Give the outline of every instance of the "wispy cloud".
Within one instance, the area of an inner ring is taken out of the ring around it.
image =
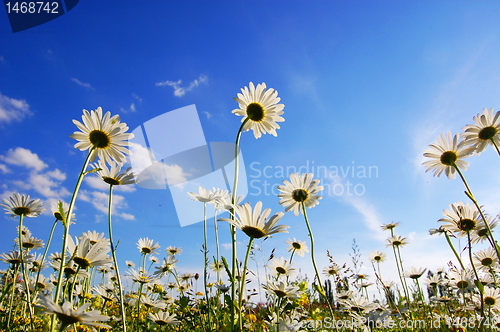
[[[23,120],[26,116],[32,115],[32,112],[30,111],[30,107],[26,101],[12,98],[10,98],[0,93],[0,123],[4,122],[7,123]]]
[[[210,113],[206,111],[203,111],[203,114],[205,114],[208,120],[209,119],[213,116],[211,113]]]
[[[122,108],[120,108],[120,111],[126,113],[132,113],[136,112],[136,108],[135,103],[131,103],[131,104],[128,109]]]
[[[72,81],[81,86],[89,89],[96,90],[88,83],[83,82],[76,78],[71,78],[71,82]]]
[[[383,233],[381,227],[382,223],[376,207],[365,198],[363,196],[352,193],[343,189],[348,188],[348,184],[341,177],[336,177],[332,179],[331,184],[332,188],[343,188],[341,195],[336,195],[342,202],[351,206],[359,213],[363,216],[363,220],[366,225],[376,239],[383,240],[387,237]],[[338,193],[341,191],[334,190]]]
[[[143,99],[135,93],[132,93],[132,97],[140,102],[142,102]]]
[[[207,84],[208,80],[208,77],[204,75],[200,75],[200,77],[191,82],[187,87],[182,87],[182,80],[175,81],[177,82],[166,80],[168,81],[160,82],[156,83],[156,86],[169,86],[173,88],[174,90],[174,96],[181,97],[185,95],[185,94],[201,84]]]

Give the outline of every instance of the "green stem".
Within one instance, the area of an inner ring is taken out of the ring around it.
[[[333,308],[332,310],[331,304],[327,297],[322,284],[319,272],[316,265],[314,250],[315,246],[313,245],[315,244],[312,230],[308,219],[305,205],[304,201],[301,202],[302,210],[304,215],[305,221],[308,231],[311,242],[311,258],[315,273],[318,283],[319,289],[321,293],[320,295],[324,298],[328,306],[332,319],[334,318]]]
[[[29,280],[26,272],[26,268],[24,260],[23,248],[22,243],[22,235],[23,221],[24,215],[22,214],[18,216],[20,217],[19,224],[19,238],[18,240],[20,256],[21,264],[21,269],[23,277],[24,285],[28,307],[30,319],[30,327],[32,331],[34,331],[33,318],[33,310],[30,293],[29,284]]]
[[[15,286],[20,266],[19,264],[15,264],[14,271],[14,273],[12,277],[11,287],[12,291],[11,292],[11,296],[9,302],[8,316],[7,323],[7,329],[9,330],[11,319],[13,315],[14,310],[12,308],[15,295],[16,286],[15,288]]]
[[[235,309],[234,302],[236,298],[236,287],[235,283],[237,263],[236,236],[236,231],[235,226],[231,223],[230,228],[232,244],[232,267],[231,271],[232,275],[231,286],[231,298],[232,302],[231,309],[231,331],[234,331],[235,313]],[[234,205],[236,201],[239,170],[239,163],[238,161],[240,140],[244,125],[249,121],[248,116],[242,123],[238,131],[235,144],[235,170],[233,188],[232,192],[231,203]],[[231,220],[234,220],[234,214],[232,209],[231,213]]]
[[[220,259],[219,244],[218,227],[216,215],[217,215],[217,211],[214,211],[214,226],[215,232],[216,252],[216,262],[215,262],[217,270],[216,272],[217,274],[217,280],[218,284],[221,280],[220,275],[219,263],[220,265]]]
[[[73,209],[75,204],[77,195],[82,182],[85,175],[85,170],[87,169],[92,153],[96,146],[90,149],[88,154],[85,160],[75,186],[66,216],[63,216],[64,233],[61,253],[61,257],[60,266],[58,272],[58,276],[55,295],[54,296],[54,302],[59,303],[60,298],[61,294],[62,284],[62,277],[64,272],[65,256],[67,243],[67,239],[69,236],[69,230],[71,222],[72,214]],[[51,326],[50,331],[54,332],[55,328],[55,315],[52,315],[51,322]]]
[[[126,317],[124,304],[122,283],[121,282],[121,278],[118,264],[116,256],[116,252],[115,247],[113,242],[112,221],[112,191],[114,185],[110,184],[109,194],[108,211],[108,228],[110,244],[111,252],[116,275],[117,279],[118,288],[119,292],[120,308],[122,320],[122,332],[126,332],[127,329],[126,324]]]
[[[467,231],[468,246],[468,250],[470,262],[475,275],[476,281],[476,285],[478,289],[480,294],[481,308],[481,322],[479,326],[481,332],[483,329],[483,324],[485,316],[484,313],[484,304],[483,293],[484,293],[482,285],[473,260],[472,253],[472,248],[470,235],[470,231]]]
[[[209,329],[211,329],[211,318],[209,304],[209,297],[207,283],[208,285],[207,274],[207,270],[208,260],[207,256],[208,252],[207,229],[206,208],[206,202],[204,202],[204,242],[203,246],[204,260],[204,279],[203,277],[204,285],[205,297],[206,301],[208,317],[207,317]]]
[[[250,237],[249,242],[247,248],[242,274],[240,281],[239,299],[238,303],[240,308],[240,313],[238,318],[240,331],[242,331],[242,315],[243,299],[245,287],[246,275],[247,265],[254,239],[253,237]]]
[[[500,251],[498,246],[495,240],[489,224],[482,210],[474,196],[464,176],[458,166],[454,165],[455,168],[462,180],[466,188],[467,189],[466,194],[476,207],[481,216],[482,219],[487,229],[488,235],[488,239],[492,247],[494,248],[498,258],[500,261]]]
[[[42,257],[39,268],[37,274],[35,282],[35,290],[33,295],[33,299],[35,299],[36,294],[37,290],[36,285],[38,285],[38,283],[42,268],[45,261],[46,256],[51,243],[52,239],[58,220],[56,219],[54,222],[50,232],[48,240]]]
[[[500,150],[498,146],[494,140],[495,139],[491,138],[491,141],[496,150],[499,155],[500,155]]]
[[[465,270],[464,264],[463,263],[452,242],[451,241],[450,236],[449,238],[448,232],[446,229],[444,233],[448,243],[458,261],[459,262],[462,269]]]

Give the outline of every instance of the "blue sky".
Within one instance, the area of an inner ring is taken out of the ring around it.
[[[401,222],[396,233],[409,237],[411,243],[402,250],[406,266],[438,267],[453,259],[444,239],[426,235],[450,203],[466,201],[462,183],[424,173],[422,152],[443,132],[457,133],[484,108],[499,108],[500,69],[498,65],[500,23],[496,17],[500,4],[494,1],[276,1],[191,2],[81,1],[72,11],[50,22],[18,33],[12,33],[5,13],[0,13],[0,197],[4,198],[15,192],[30,194],[33,198],[69,200],[85,155],[73,147],[76,141],[69,137],[76,129],[71,120],[81,120],[82,109],[102,109],[119,115],[131,130],[164,113],[195,103],[207,142],[234,142],[241,118],[230,113],[238,104],[232,99],[248,82],[263,83],[277,90],[286,109],[278,136],[265,135],[257,141],[250,132],[243,134],[241,143],[250,191],[245,200],[253,204],[260,200],[274,212],[283,211],[276,196],[263,192],[289,178],[280,170],[296,168],[312,172],[319,166],[339,172],[339,177],[319,176],[323,185],[338,188],[333,194],[326,193],[318,206],[308,211],[317,244],[318,266],[327,266],[326,250],[330,251],[338,263],[350,262],[351,243],[355,237],[365,261],[365,272],[370,274],[367,256],[373,250],[387,251],[380,225],[394,221]],[[151,237],[163,247],[178,246],[184,250],[179,262],[180,270],[202,272],[202,223],[180,228],[169,192],[132,186],[116,191],[115,238],[120,240],[118,259],[140,261],[136,243],[140,237]],[[479,157],[472,156],[466,176],[476,196],[489,213],[497,215],[499,208],[497,157],[490,148]],[[82,187],[76,210],[77,222],[70,230],[73,237],[91,229],[106,233],[106,191],[89,175]],[[276,247],[276,256],[287,255],[285,242],[289,237],[308,241],[304,219],[288,214],[281,221],[290,226],[290,234],[279,234],[263,244],[264,258]],[[53,220],[49,214],[25,221],[36,237],[46,240]],[[4,215],[0,252],[11,250],[17,222]],[[312,275],[308,257],[294,259],[305,273]],[[50,251],[60,251],[60,227]],[[229,243],[225,224],[221,223],[222,243]],[[209,238],[211,254],[215,253],[213,237]],[[242,252],[247,239],[240,233]],[[222,254],[229,257],[229,250],[223,249]],[[165,141],[173,147],[177,142]]]

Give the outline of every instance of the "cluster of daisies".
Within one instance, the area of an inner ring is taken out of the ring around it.
[[[142,331],[157,329],[171,331],[318,331],[335,321],[349,321],[355,325],[335,329],[371,331],[377,328],[390,328],[406,319],[430,318],[445,322],[443,329],[449,328],[456,317],[465,318],[480,330],[496,328],[500,310],[500,290],[498,286],[500,248],[492,235],[499,219],[488,214],[475,198],[463,174],[469,164],[463,159],[475,153],[479,154],[490,144],[499,152],[500,113],[486,110],[474,117],[474,125],[467,125],[461,135],[441,135],[424,155],[430,159],[423,164],[437,176],[444,173],[451,179],[459,175],[465,186],[468,203],[454,203],[445,211],[439,227],[429,232],[445,236],[456,260],[449,268],[431,272],[424,268],[404,268],[401,250],[409,241],[394,231],[398,222],[381,226],[390,233],[386,243],[394,255],[399,280],[386,280],[380,265],[388,258],[384,252],[375,251],[370,254],[375,280],[369,283],[368,276],[359,272],[359,257],[353,256],[353,266],[338,265],[329,254],[330,262],[321,272],[316,265],[314,236],[306,210],[319,204],[323,188],[313,174],[294,173],[278,187],[278,199],[285,212],[274,213],[260,201],[253,205],[238,196],[236,178],[232,194],[228,190],[199,188],[198,193],[188,193],[187,197],[226,212],[227,216],[214,221],[216,256],[208,257],[207,224],[204,216],[203,273],[179,273],[177,266],[182,249],[167,246],[164,257],[160,257],[160,244],[149,238],[142,238],[136,243],[140,256],[137,262],[126,260],[128,271],[120,272],[117,247],[112,230],[112,190],[114,186],[134,184],[136,176],[130,168],[125,169],[128,142],[133,136],[119,117],[98,109],[91,111],[83,110],[82,121],[73,121],[79,130],[70,136],[78,141],[74,147],[88,153],[70,202],[57,202],[50,206],[55,222],[46,241],[36,238],[24,224],[26,218],[41,216],[44,208],[42,201],[15,192],[1,204],[7,214],[19,220],[13,251],[0,254],[0,260],[10,267],[0,273],[0,329],[11,331],[80,331],[91,330]],[[236,141],[238,151],[241,133],[252,130],[256,139],[265,134],[277,135],[284,108],[276,91],[263,84],[248,84],[234,99],[240,106],[233,113],[242,117]],[[73,212],[81,183],[85,176],[97,176],[110,187],[108,199],[108,234],[89,231],[75,238],[70,231],[71,225],[79,221]],[[265,277],[261,280],[258,270],[248,268],[249,257],[257,263],[255,239],[265,240],[279,233],[287,233],[289,226],[279,223],[288,211],[303,218],[308,230],[308,242],[295,239],[286,240],[289,257],[274,257],[274,249],[265,265]],[[219,228],[230,230],[232,241],[232,257],[221,257],[218,244]],[[315,276],[309,279],[301,275],[293,262],[295,255],[310,257]],[[59,224],[63,226],[62,251],[49,253],[50,244]],[[245,257],[236,257],[236,244],[241,235],[248,240]],[[478,251],[472,248],[484,243],[488,248]],[[251,289],[250,279],[257,279],[258,287]],[[256,295],[262,302],[262,293],[266,300],[263,304],[255,301]],[[237,159],[234,174],[238,174]]]

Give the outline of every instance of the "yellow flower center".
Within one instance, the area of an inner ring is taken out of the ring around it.
[[[96,147],[101,149],[108,148],[111,142],[109,135],[103,131],[99,130],[92,130],[89,135],[89,139],[93,146],[97,146]]]
[[[441,163],[447,166],[454,166],[457,159],[457,155],[455,151],[446,151],[441,155],[440,159]]]
[[[120,181],[110,177],[105,177],[104,176],[103,181],[111,185],[120,185]]]
[[[484,303],[489,306],[492,306],[496,304],[496,299],[492,297],[485,297],[484,299]]]
[[[475,229],[476,223],[476,221],[471,219],[462,219],[457,223],[457,227],[462,231],[463,231],[467,232],[472,230]]]
[[[141,250],[141,253],[146,254],[147,254],[151,253],[151,249],[147,247],[143,247]]]
[[[462,289],[466,289],[469,285],[470,284],[466,281],[462,280],[456,283],[457,288]]]
[[[30,208],[26,207],[17,207],[12,211],[17,215],[27,215],[31,212]]]
[[[302,248],[300,243],[296,242],[294,242],[293,241],[292,246],[295,250],[300,250]]]
[[[274,292],[277,296],[281,298],[286,296],[287,294],[286,292],[279,290],[274,290]]]
[[[22,245],[23,248],[30,249],[34,247],[35,245],[34,243],[30,242],[23,242]]]
[[[76,316],[72,316],[61,313],[56,313],[57,316],[61,323],[66,326],[80,322],[80,318]]]
[[[489,140],[493,138],[497,133],[498,131],[496,127],[491,126],[483,128],[480,132],[479,131],[478,138],[481,140]]]
[[[481,264],[484,266],[489,266],[493,264],[493,259],[489,257],[487,257],[481,260]]]
[[[247,106],[246,110],[248,118],[255,122],[260,122],[264,119],[265,115],[265,111],[263,107],[258,103],[251,103]]]
[[[286,269],[282,267],[276,267],[276,271],[280,274],[286,274]]]
[[[89,260],[85,258],[81,257],[76,257],[72,260],[82,268],[85,269],[89,267],[91,264]]]
[[[243,232],[247,235],[252,238],[261,238],[265,236],[266,234],[259,228],[251,226],[244,226],[242,229]]]
[[[292,198],[297,202],[302,202],[306,201],[308,197],[308,193],[306,190],[302,189],[297,189],[292,192]]]

